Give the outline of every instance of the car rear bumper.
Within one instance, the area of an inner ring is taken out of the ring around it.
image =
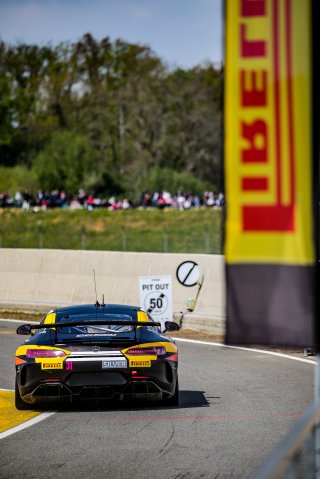
[[[65,402],[70,403],[77,400],[118,400],[122,401],[129,400],[138,400],[159,401],[168,399],[174,394],[177,376],[176,365],[167,363],[157,364],[155,368],[141,369],[137,372],[138,378],[134,378],[132,370],[106,371],[102,372],[92,371],[85,371],[66,374],[65,371],[55,371],[51,375],[32,364],[26,365],[17,370],[17,382],[20,395],[23,401],[30,404],[35,404],[53,402]]]
[[[65,384],[61,382],[41,383],[31,392],[20,396],[24,401],[30,404],[37,404],[47,402],[72,402],[78,400],[88,401],[89,400],[118,400],[122,401],[131,400],[138,400],[159,401],[167,399],[172,396],[174,391],[165,390],[153,381],[149,380],[133,381],[127,383],[124,387],[104,386],[82,386],[74,388],[70,388]]]

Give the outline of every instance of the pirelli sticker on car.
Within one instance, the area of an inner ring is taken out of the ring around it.
[[[63,369],[63,363],[61,362],[42,362],[41,365],[41,369]]]
[[[151,367],[151,360],[130,360],[130,367]]]

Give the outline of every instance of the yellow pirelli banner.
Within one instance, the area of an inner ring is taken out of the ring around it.
[[[225,117],[225,169],[227,206],[225,252],[227,268],[227,343],[249,343],[311,345],[313,336],[312,324],[313,306],[313,269],[315,262],[312,202],[312,147],[311,40],[311,0],[226,0],[226,50]]]

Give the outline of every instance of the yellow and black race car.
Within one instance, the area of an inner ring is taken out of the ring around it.
[[[17,410],[32,409],[35,405],[55,401],[71,402],[75,400],[112,400],[141,399],[161,401],[176,406],[179,401],[178,366],[178,352],[174,341],[160,331],[160,323],[155,323],[149,315],[139,307],[110,304],[99,304],[98,302],[94,305],[83,305],[60,308],[50,311],[40,324],[25,324],[17,328],[17,334],[31,335],[16,351],[16,371],[15,402]],[[166,331],[175,331],[179,329],[176,323],[169,321],[165,323]]]

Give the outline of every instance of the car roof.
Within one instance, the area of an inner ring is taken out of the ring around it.
[[[78,305],[62,307],[54,309],[54,313],[61,313],[73,315],[76,314],[94,314],[98,312],[103,312],[107,313],[109,311],[113,313],[117,312],[118,314],[124,313],[122,314],[128,313],[127,314],[135,312],[142,309],[138,306],[127,305],[117,304],[106,304],[102,305],[92,304],[87,304],[83,305]]]

